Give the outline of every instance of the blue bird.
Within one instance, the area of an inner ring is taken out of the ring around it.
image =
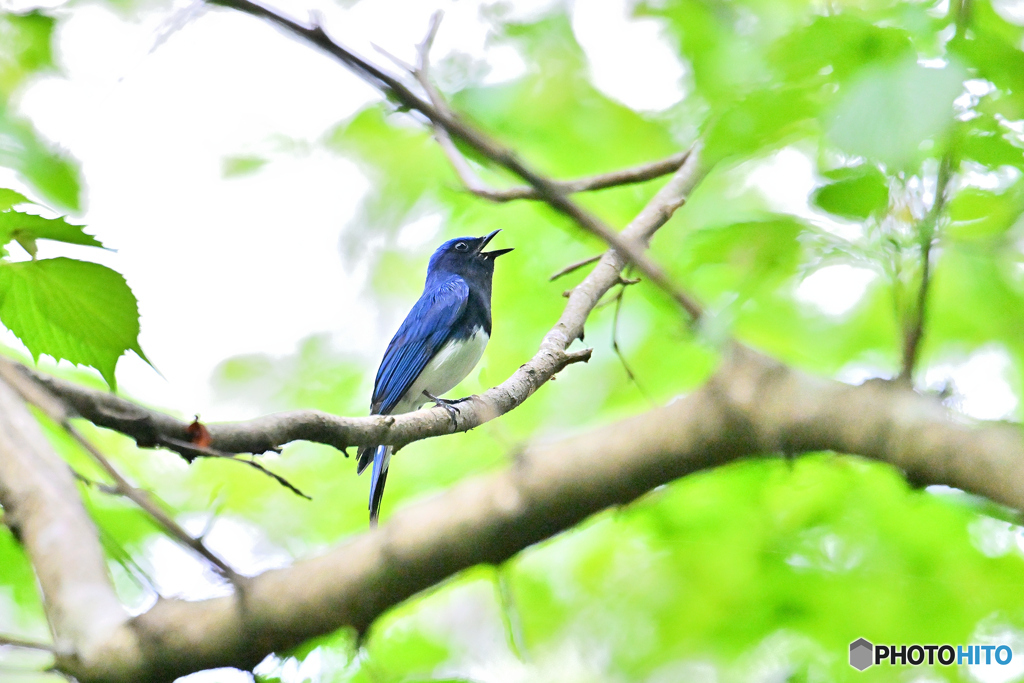
[[[500,230],[496,230],[482,237],[466,237],[450,240],[441,245],[430,258],[423,292],[388,345],[376,377],[370,413],[384,415],[412,412],[430,401],[447,408],[454,423],[457,410],[453,405],[463,399],[453,401],[440,398],[465,378],[480,361],[491,332],[491,292],[495,258],[513,249],[503,249],[486,252],[482,251]],[[373,462],[369,501],[370,525],[376,526],[393,447],[386,445],[368,445],[359,449],[357,475]]]

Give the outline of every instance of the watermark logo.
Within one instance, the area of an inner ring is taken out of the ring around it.
[[[873,665],[873,644],[863,638],[859,638],[850,644],[850,650],[849,659],[850,665],[860,671],[863,671]]]
[[[850,643],[849,654],[849,664],[860,672],[872,666],[881,664],[918,666],[926,663],[930,665],[939,664],[943,666],[992,664],[1007,665],[1012,661],[1013,653],[1009,645],[936,645],[932,644],[890,645],[875,645],[864,638],[860,638]]]

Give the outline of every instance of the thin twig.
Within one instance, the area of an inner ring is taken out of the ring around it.
[[[241,588],[240,576],[201,542],[190,535],[160,507],[154,502],[149,493],[130,484],[117,470],[107,458],[65,418],[59,423],[92,457],[108,475],[114,480],[117,491],[132,501],[157,521],[173,538],[205,559],[238,588]]]
[[[0,646],[7,646],[44,651],[52,653],[56,653],[56,647],[52,644],[32,640],[4,634],[0,634]]]
[[[566,181],[550,181],[565,195],[643,182],[675,172],[688,159],[689,149],[675,154],[665,159],[607,173]],[[526,185],[501,189],[492,188],[480,178],[452,141],[445,128],[437,123],[432,123],[437,141],[458,176],[468,191],[477,196],[493,202],[500,203],[523,199],[542,200],[543,196],[532,186]],[[432,15],[426,37],[417,47],[418,62],[416,68],[381,48],[374,47],[400,67],[406,70],[419,82],[431,103],[437,110],[451,116],[455,115],[431,79],[429,56],[444,13],[439,10]]]
[[[432,123],[444,129],[453,140],[458,139],[483,156],[517,176],[536,190],[538,197],[556,211],[569,218],[584,230],[598,237],[615,250],[683,308],[693,322],[699,318],[703,310],[695,300],[676,286],[660,266],[644,253],[644,245],[624,237],[570,199],[558,184],[534,170],[513,151],[499,144],[451,112],[436,107],[413,92],[401,81],[346,47],[332,40],[319,23],[305,25],[250,0],[206,0],[210,3],[234,9],[268,21],[296,35],[333,56],[360,76],[410,110],[418,111]]]
[[[312,500],[311,496],[307,495],[282,476],[270,471],[261,464],[255,461],[256,456],[252,456],[253,459],[247,460],[239,457],[227,455],[227,459],[243,463],[263,473],[277,481],[281,485],[291,491],[295,494],[307,500]]]
[[[921,341],[923,337],[928,290],[930,284],[931,254],[939,221],[946,202],[946,192],[952,173],[952,150],[942,157],[936,183],[935,200],[929,212],[918,225],[922,266],[922,274],[915,304],[905,328],[901,373],[896,381],[911,385],[914,369],[918,359]]]
[[[570,264],[564,267],[550,276],[549,281],[554,281],[583,267],[600,260],[603,254],[598,254]]]
[[[120,492],[117,488],[101,482],[96,481],[86,476],[73,468],[70,468],[74,478],[89,487],[110,495],[120,495]]]
[[[913,373],[919,357],[920,347],[924,332],[927,299],[931,272],[931,254],[941,214],[945,207],[947,188],[952,175],[954,162],[954,145],[950,144],[940,163],[936,183],[935,198],[931,209],[918,226],[922,267],[921,281],[918,290],[915,305],[904,327],[904,339],[901,370],[896,381],[909,386],[913,385]],[[971,16],[971,0],[954,0],[950,3],[949,16],[954,24],[957,37],[963,37],[969,25]]]
[[[567,181],[553,181],[553,185],[565,194],[572,194],[603,189],[644,182],[672,173],[688,159],[689,149],[672,155],[664,159],[610,172]],[[541,200],[543,198],[535,188],[526,185],[503,189],[495,189],[487,187],[466,187],[476,196],[499,203],[523,199]]]
[[[190,463],[195,459],[200,457],[219,458],[241,463],[249,466],[272,478],[281,485],[299,496],[309,500],[313,499],[306,494],[284,477],[273,472],[253,459],[245,459],[234,454],[224,452],[208,447],[182,441],[174,438],[161,436],[157,440],[159,445],[166,447],[178,453]],[[276,452],[281,452],[276,449],[267,449]],[[257,454],[250,454],[254,459]]]
[[[432,15],[426,36],[417,47],[417,65],[410,72],[423,89],[433,107],[447,116],[453,116],[453,112],[431,79],[429,73],[430,67],[429,54],[443,18],[443,12],[439,10]],[[478,196],[485,196],[491,191],[487,184],[481,179],[464,155],[460,152],[444,126],[432,120],[431,125],[437,143],[466,189]]]
[[[625,292],[628,284],[622,283],[617,296],[613,318],[611,343],[612,347],[629,379],[633,383],[648,402],[653,404],[648,395],[637,379],[635,374],[626,359],[620,347],[618,340],[618,325]]]
[[[157,588],[154,580],[138,563],[132,555],[107,531],[101,527],[98,527],[100,543],[113,560],[119,563],[134,580],[141,590],[150,592],[159,597],[163,597]]]
[[[162,509],[154,502],[148,493],[135,487],[124,478],[97,447],[84,437],[72,423],[66,405],[41,384],[33,382],[18,371],[16,365],[5,359],[0,359],[0,376],[29,404],[34,406],[63,429],[83,448],[114,482],[114,488],[118,494],[125,496],[146,512],[176,540],[205,559],[237,588],[241,590],[241,577],[202,543],[190,535]]]

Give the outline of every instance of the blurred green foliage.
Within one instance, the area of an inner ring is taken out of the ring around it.
[[[635,4],[635,13],[658,21],[686,67],[686,101],[663,112],[636,112],[596,88],[564,7],[527,23],[508,22],[492,7],[493,42],[517,49],[528,67],[515,81],[484,83],[485,69],[458,56],[445,62],[447,93],[458,110],[555,178],[593,174],[663,157],[703,136],[711,173],[653,241],[654,258],[709,307],[700,333],[690,333],[671,302],[645,282],[626,289],[622,307],[601,306],[588,321],[585,342],[596,349],[591,363],[568,368],[520,408],[471,432],[413,444],[396,455],[382,516],[475,474],[506,466],[516,445],[637,413],[696,387],[714,370],[720,341],[730,334],[803,369],[841,378],[897,375],[902,328],[911,317],[921,270],[919,228],[934,200],[937,172],[943,158],[956,169],[938,236],[919,376],[983,349],[1007,355],[1018,402],[1024,373],[1024,98],[1024,28],[984,0],[971,1],[957,28],[958,2],[653,0]],[[345,629],[264,661],[257,678],[270,681],[819,681],[972,678],[967,669],[853,671],[846,662],[848,643],[861,636],[880,643],[969,643],[1007,633],[1024,643],[1024,563],[1016,514],[951,491],[912,489],[894,469],[849,456],[814,454],[792,461],[767,455],[675,482],[622,509],[608,511],[496,568],[477,567],[384,615],[362,643]],[[384,103],[361,110],[325,135],[324,146],[359,163],[373,186],[341,241],[348,260],[370,263],[367,292],[379,304],[381,329],[393,330],[420,289],[427,256],[441,239],[505,229],[498,241],[517,250],[500,261],[494,281],[494,332],[483,363],[453,394],[474,394],[503,380],[534,353],[585,270],[549,283],[550,273],[601,250],[601,244],[536,202],[489,205],[465,192],[422,123]],[[366,529],[366,480],[354,477],[354,463],[328,448],[297,443],[262,461],[314,497],[306,502],[238,463],[202,460],[190,466],[168,453],[140,453],[124,438],[92,429],[90,433],[140,485],[154,490],[196,530],[227,526],[255,559],[303,557]],[[306,407],[354,415],[366,413],[376,360],[338,353],[326,337],[315,336],[287,357],[245,356],[225,360],[213,379],[218,396],[255,412]],[[161,580],[153,525],[122,501],[82,488],[111,554],[111,567],[127,602],[142,606]],[[16,608],[11,630],[41,618],[30,574],[14,540],[0,536],[0,591]],[[615,226],[625,225],[661,185],[653,181],[580,196],[578,201]],[[810,278],[831,265],[873,274],[850,308],[837,313],[820,305]],[[797,207],[764,189],[802,183],[800,167],[812,178]],[[398,235],[433,216],[443,228],[408,247]],[[264,159],[228,159],[225,175],[260,172]],[[71,444],[53,435],[63,454],[88,476],[99,477]],[[514,181],[470,154],[483,179],[500,186]],[[613,333],[637,380],[631,381],[611,347]],[[0,84],[18,81],[0,70]]]
[[[116,386],[115,369],[118,358],[130,349],[145,359],[138,342],[139,326],[137,301],[122,276],[105,266],[69,258],[37,259],[37,240],[45,239],[83,246],[102,247],[102,242],[62,217],[49,218],[37,212],[48,210],[17,191],[0,187],[0,323],[20,338],[36,360],[42,354],[97,369],[112,388]],[[20,14],[0,11],[0,164],[18,172],[26,184],[41,197],[59,207],[78,210],[80,202],[79,172],[75,163],[40,139],[29,122],[15,113],[15,100],[21,88],[35,75],[55,71],[52,44],[56,19],[38,11]],[[32,259],[12,263],[7,246],[16,241]]]
[[[0,165],[14,169],[46,200],[64,209],[77,210],[80,205],[80,183],[78,166],[66,155],[56,150],[39,136],[30,123],[16,113],[13,100],[24,85],[36,74],[55,71],[51,42],[57,20],[39,11],[23,13],[0,12]]]

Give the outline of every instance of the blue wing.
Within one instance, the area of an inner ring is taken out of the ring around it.
[[[453,276],[438,286],[426,291],[416,303],[389,344],[377,374],[371,407],[374,414],[389,414],[426,366],[448,339],[455,324],[465,311],[469,297],[469,285],[459,276]]]
[[[469,297],[469,287],[462,278],[454,276],[425,292],[416,303],[389,344],[377,374],[371,407],[374,414],[389,414],[436,353],[448,339],[456,323],[466,310]],[[370,513],[371,525],[376,525],[391,453],[390,447],[368,445],[359,450],[357,473],[361,473],[373,458],[373,468],[370,492]]]

